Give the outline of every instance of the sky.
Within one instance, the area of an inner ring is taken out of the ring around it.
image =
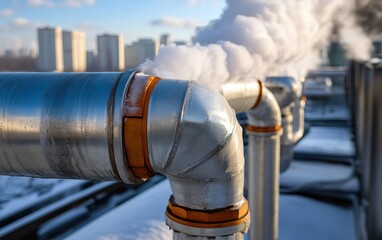
[[[140,38],[152,38],[158,41],[161,34],[166,33],[171,35],[172,40],[189,42],[195,31],[195,27],[205,25],[211,20],[219,17],[225,5],[224,0],[106,0],[0,0],[0,54],[6,49],[16,50],[22,48],[37,50],[37,28],[47,26],[57,26],[67,30],[78,30],[86,32],[87,49],[92,50],[96,49],[96,35],[104,33],[122,34],[127,45]]]

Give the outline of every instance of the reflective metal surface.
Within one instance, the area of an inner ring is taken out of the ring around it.
[[[249,148],[248,157],[248,200],[251,211],[251,224],[249,234],[250,240],[277,239],[278,235],[278,213],[279,185],[280,159],[280,138],[282,131],[260,133],[258,132],[246,131],[249,135],[249,140],[248,144]],[[276,100],[272,93],[264,86],[261,92],[263,92],[261,101],[258,107],[252,110],[247,112],[249,123],[250,126],[261,127],[265,128],[279,126],[281,123],[281,114],[280,109]]]
[[[299,99],[301,95],[302,89],[302,83],[298,80],[291,77],[267,77],[265,81],[265,86],[273,93],[282,112],[282,121],[283,133],[281,143],[281,156],[280,171],[283,172],[288,168],[293,159],[293,146],[295,142],[294,132],[293,127],[293,122],[296,121],[291,110],[292,107],[300,107],[300,103],[298,106],[293,106]],[[299,128],[304,122],[300,123],[300,108],[296,117],[300,124]],[[299,132],[296,133],[300,134]],[[303,126],[302,129],[303,132]]]
[[[119,132],[122,127],[122,118],[114,107],[116,101],[120,103],[121,99],[115,100],[116,94],[121,98],[130,74],[114,73],[42,73],[1,73],[0,78],[0,174],[33,176],[40,177],[83,178],[89,179],[118,180],[122,177],[125,182],[131,182],[135,178],[120,174],[116,169],[116,161],[122,161],[121,137],[114,133]]]
[[[283,133],[281,137],[281,150],[280,155],[281,153],[280,162],[280,171],[281,173],[288,169],[293,159],[294,138],[293,129],[293,116],[290,108],[288,107],[287,107],[282,110],[283,118],[282,116],[282,121]]]
[[[249,111],[247,111],[248,123],[253,126],[260,127],[268,127],[277,125],[281,124],[281,112],[276,100],[273,94],[265,87],[263,87],[262,94],[262,98],[258,107]]]
[[[304,134],[305,122],[305,114],[306,98],[302,98],[300,99],[296,99],[295,104],[295,106],[293,108],[293,139],[294,143],[296,143],[301,139]]]
[[[221,87],[220,93],[225,97],[229,104],[235,111],[237,113],[244,112],[254,107],[258,99],[260,91],[260,84],[256,81],[257,82],[245,83],[236,83],[226,84]]]
[[[252,215],[249,235],[249,239],[254,240],[266,240],[264,239],[274,240],[278,239],[279,189],[280,153],[280,133],[258,133],[248,132],[249,136],[249,150],[248,154],[249,158],[248,165],[249,170],[248,183],[248,200]]]
[[[267,77],[264,84],[274,95],[281,109],[282,109],[292,104],[295,100],[301,96],[302,89],[302,85],[300,81],[295,79],[291,77],[285,77],[287,76],[283,77]]]
[[[154,89],[150,98],[148,118],[148,145],[151,165],[156,172],[164,174],[169,178],[175,201],[179,205],[194,209],[218,209],[234,205],[242,200],[244,184],[244,162],[242,136],[242,130],[235,117],[234,112],[222,96],[193,82],[161,80]]]

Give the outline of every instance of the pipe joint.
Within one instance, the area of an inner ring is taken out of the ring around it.
[[[301,96],[302,86],[300,81],[298,81],[291,77],[267,77],[265,80],[265,85],[274,95],[281,109],[282,109],[291,105],[295,100]]]
[[[206,211],[227,209],[233,207],[241,206],[247,201],[243,201],[244,175],[244,160],[241,128],[236,119],[235,114],[225,99],[214,91],[205,88],[191,81],[160,80],[154,89],[150,98],[148,116],[148,146],[149,158],[154,171],[166,175],[169,180],[173,193],[172,204],[180,208],[189,209],[202,213]],[[168,213],[167,224],[176,231],[194,235],[194,232],[185,230],[194,228],[185,221],[177,221],[170,206]],[[232,235],[237,233],[237,226],[241,227],[239,232],[246,232],[249,221],[245,224],[238,224],[234,227],[218,227],[217,232],[227,235],[228,229]],[[198,231],[199,236],[216,236],[214,231]]]
[[[218,209],[233,205],[241,201],[242,197],[244,166],[244,160],[241,133],[241,128],[236,119],[234,112],[222,96],[193,82],[161,80],[153,91],[150,99],[148,119],[148,148],[150,156],[151,165],[156,172],[166,175],[170,181],[176,203],[194,209]]]
[[[248,121],[249,125],[248,130],[251,131],[255,131],[260,130],[259,132],[264,132],[262,130],[266,130],[265,132],[270,132],[277,131],[281,130],[281,112],[278,104],[273,94],[265,87],[261,85],[262,93],[260,101],[257,107],[248,111],[247,112]]]

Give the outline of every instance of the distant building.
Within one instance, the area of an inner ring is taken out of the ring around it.
[[[185,41],[174,41],[174,44],[178,46],[188,45],[187,44],[187,42]]]
[[[125,64],[124,48],[124,44],[122,35],[115,35],[105,34],[97,36],[98,60],[98,67],[100,71],[120,71],[124,70]]]
[[[41,71],[64,71],[63,55],[62,32],[60,28],[53,28],[48,27],[44,28],[38,28],[38,47],[39,51],[38,60],[38,69]]]
[[[86,71],[86,55],[85,36],[85,32],[73,31],[62,31],[63,51],[64,71],[75,72],[82,72]]]
[[[24,48],[22,48],[18,50],[18,56],[22,58],[29,58],[34,57],[33,50]]]
[[[169,34],[162,34],[160,37],[160,45],[167,45],[171,44],[171,38]]]
[[[138,59],[138,49],[132,45],[126,45],[125,48],[125,61],[126,69],[134,68],[138,66],[140,63]]]
[[[142,63],[147,59],[154,60],[157,50],[156,42],[152,39],[139,39],[139,40],[133,43],[133,47],[136,49],[137,55],[137,61],[140,65]]]
[[[94,53],[94,52],[90,50],[86,52],[86,67],[87,71],[95,71],[96,69],[96,63]]]
[[[4,53],[4,57],[8,58],[12,58],[15,57],[15,52],[11,49],[6,49]]]
[[[328,51],[328,55],[329,65],[332,66],[344,66],[348,65],[348,60],[346,57],[346,53],[344,49],[338,41],[332,41],[329,47]]]

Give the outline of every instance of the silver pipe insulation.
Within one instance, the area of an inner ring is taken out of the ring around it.
[[[259,81],[254,83],[250,83],[231,84],[228,86],[223,86],[220,92],[226,99],[236,112],[246,111],[248,119],[248,125],[247,132],[249,136],[249,149],[247,162],[248,164],[248,199],[251,212],[251,224],[249,234],[249,239],[253,240],[278,239],[278,213],[280,161],[280,137],[282,133],[281,122],[281,113],[277,102],[273,94]]]
[[[306,101],[307,101],[306,97],[296,98],[295,104],[293,108],[293,135],[294,135],[293,139],[294,143],[296,143],[302,138],[304,134],[305,122],[305,109]]]
[[[236,113],[245,112],[253,108],[256,104],[259,98],[260,92],[260,86],[258,82],[238,83],[230,83],[222,85],[219,93],[223,95],[231,107],[234,109]]]
[[[300,81],[298,81],[291,77],[266,77],[265,84],[274,95],[281,109],[282,115],[282,121],[283,133],[281,141],[281,154],[280,171],[282,172],[286,171],[289,167],[293,159],[293,148],[295,143],[295,139],[303,135],[304,126],[303,128],[304,121],[301,121],[300,108],[300,103],[299,106],[294,106],[295,102],[299,102],[301,94],[302,85]],[[300,122],[296,133],[294,130],[294,122]],[[292,113],[292,107],[295,108],[299,107],[297,114]],[[296,114],[296,119],[293,118]]]
[[[249,123],[247,130],[249,137],[248,168],[249,166],[248,185],[248,197],[249,205],[252,210],[251,223],[249,234],[250,240],[278,239],[278,227],[279,185],[280,163],[280,137],[282,133],[281,122],[281,114],[276,100],[271,92],[266,88],[262,86],[262,93],[259,105],[254,109],[247,111]]]
[[[191,81],[160,80],[134,72],[125,73],[26,73],[20,74],[0,73],[0,148],[0,174],[41,177],[72,178],[99,180],[116,180],[131,184],[142,183],[150,174],[161,173],[169,178],[173,194],[170,200],[166,215],[166,222],[174,231],[174,239],[201,239],[213,237],[220,239],[242,239],[249,226],[249,212],[246,201],[243,197],[244,175],[244,161],[241,129],[235,118],[235,114],[222,96]]]
[[[123,95],[131,74],[113,73],[62,74],[50,73],[0,73],[0,174],[24,176],[56,178],[80,178],[94,180],[121,180],[127,183],[138,183],[142,182],[127,169],[116,166],[124,166],[123,142],[122,103]]]

